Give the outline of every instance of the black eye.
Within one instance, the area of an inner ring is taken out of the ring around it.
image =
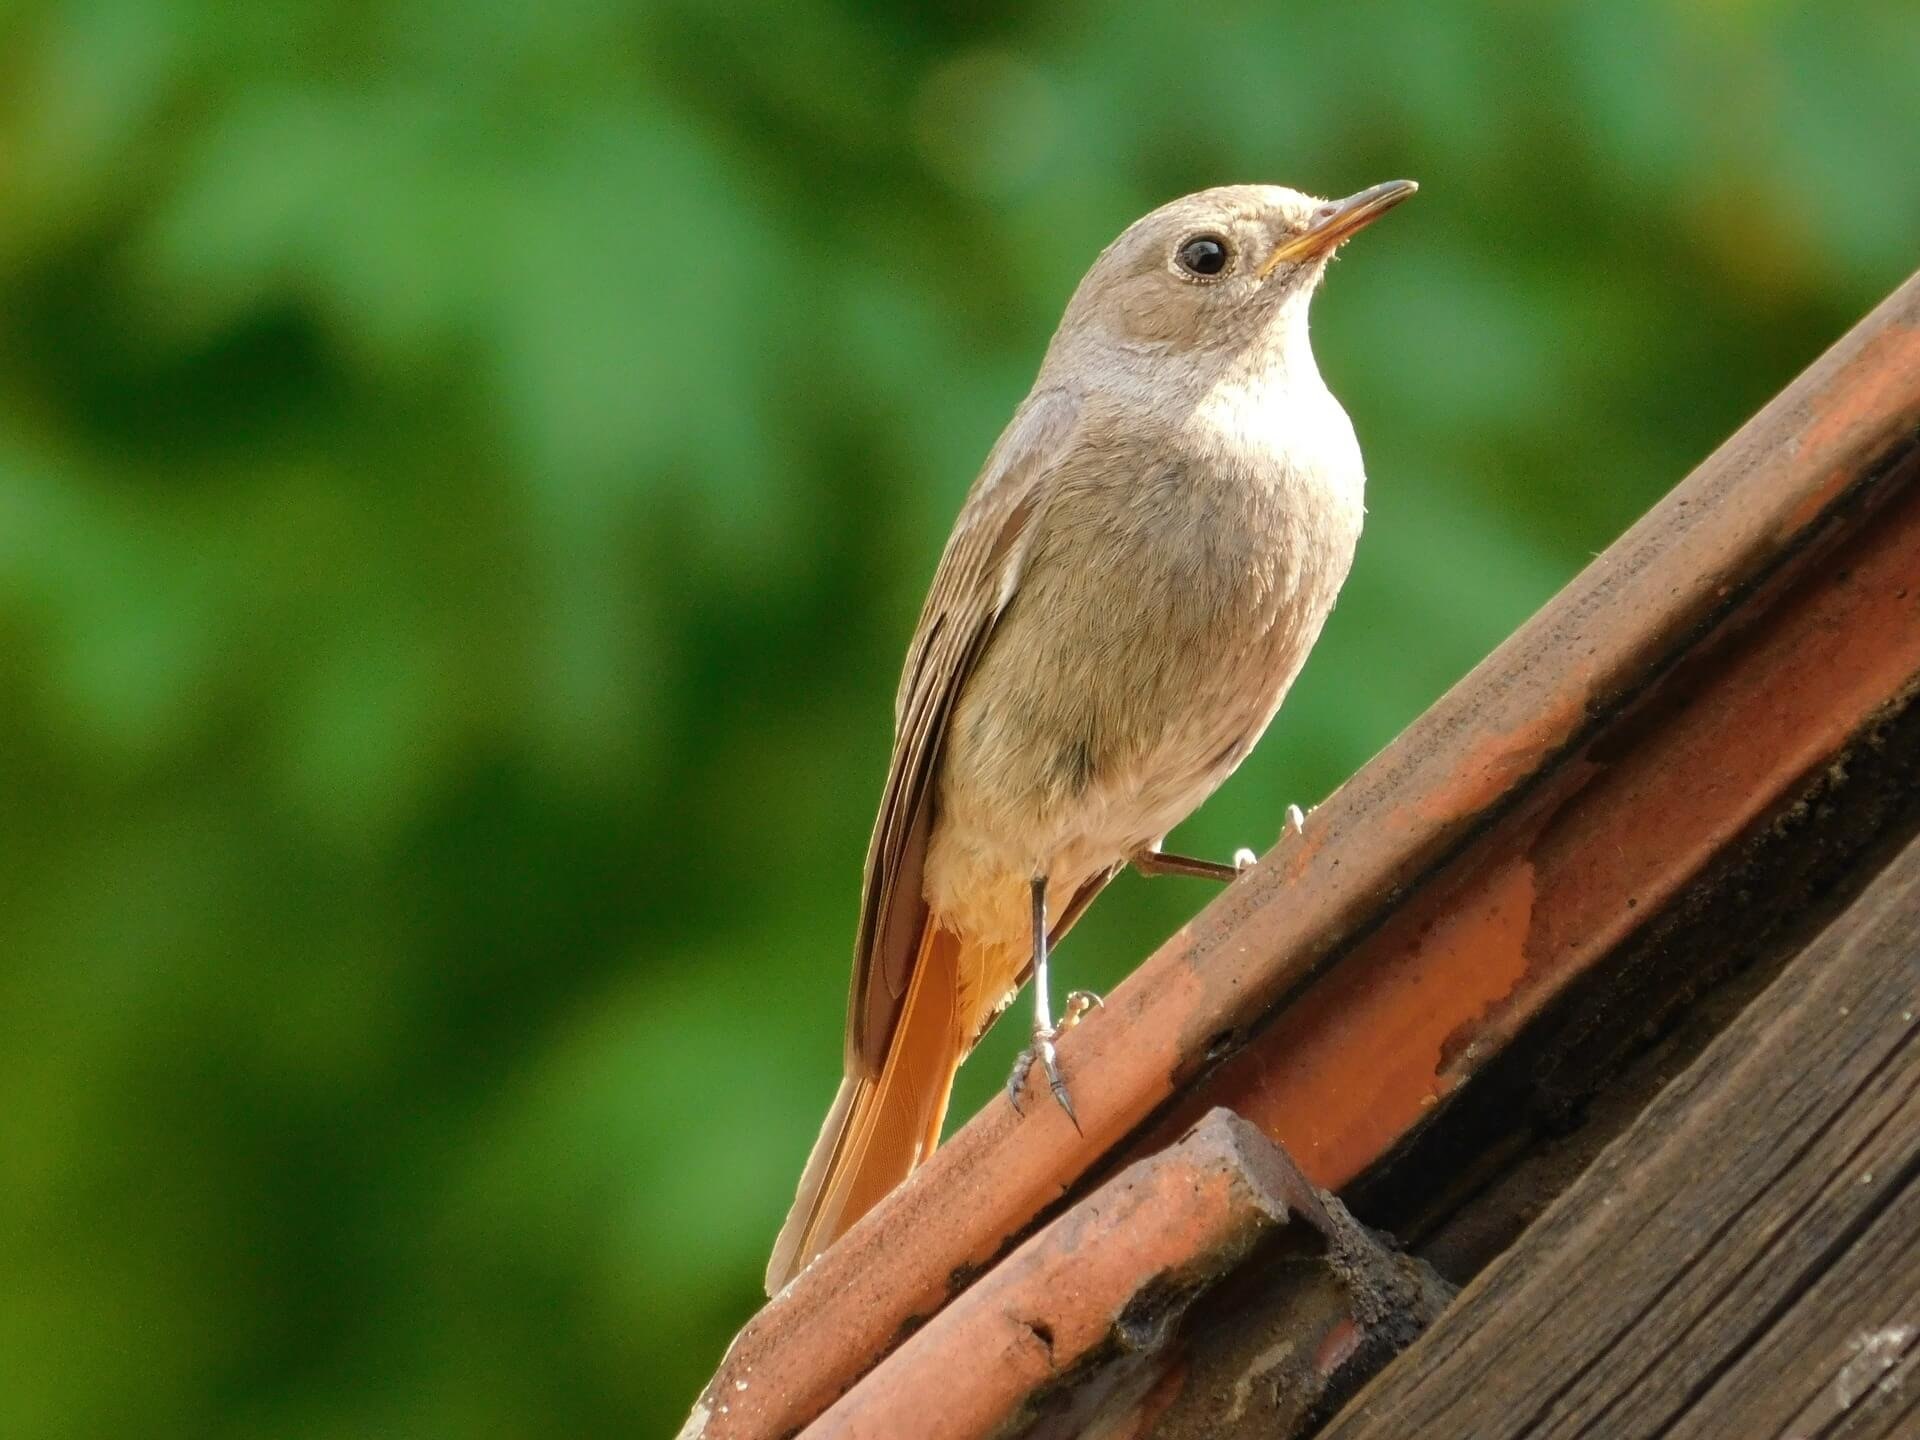
[[[1225,270],[1230,255],[1225,240],[1213,235],[1199,235],[1185,241],[1176,254],[1177,262],[1182,269],[1195,276],[1206,278],[1216,277]]]

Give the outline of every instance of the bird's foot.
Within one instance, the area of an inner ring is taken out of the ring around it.
[[[1133,863],[1145,874],[1182,874],[1227,882],[1256,865],[1259,857],[1251,848],[1241,847],[1234,852],[1229,864],[1225,865],[1152,851],[1134,857]],[[1298,805],[1288,804],[1281,838],[1303,835],[1304,831],[1304,814]]]
[[[1061,1025],[1035,1029],[1031,1044],[1017,1056],[1008,1083],[1008,1095],[1016,1114],[1022,1114],[1021,1095],[1029,1070],[1037,1059],[1044,1071],[1051,1094],[1079,1133],[1080,1127],[1064,1078],[1059,1067],[1055,1041],[1088,1008],[1082,1005],[1076,1013],[1074,1000],[1086,992],[1076,992],[1067,1001],[1067,1013],[1072,1019],[1063,1019]]]

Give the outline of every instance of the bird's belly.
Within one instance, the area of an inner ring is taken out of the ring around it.
[[[1301,476],[1263,477],[1175,468],[1166,484],[1116,498],[1103,492],[1056,498],[1018,591],[957,701],[942,749],[924,889],[932,908],[983,939],[1013,941],[1031,929],[1026,890],[1032,877],[1046,875],[1052,905],[1065,906],[1082,885],[1163,837],[1229,776],[1264,731],[1320,632],[1351,560],[1360,525],[1358,493],[1316,489]],[[1136,523],[1141,504],[1158,505],[1152,524]]]
[[[1190,703],[1167,710],[1163,729],[1151,742],[1096,775],[1076,804],[1061,806],[1053,829],[1056,852],[1093,866],[1120,861],[1157,842],[1203,803],[1234,771],[1259,739],[1304,660],[1305,648],[1280,626],[1271,626],[1225,657],[1211,674],[1194,674]]]
[[[1303,661],[1322,617],[1275,605],[1273,615],[1243,615],[1241,624],[1204,636],[1182,635],[1170,643],[1141,643],[1124,664],[1115,657],[1105,679],[1059,687],[1050,693],[1076,696],[1080,704],[1048,708],[1036,722],[1020,726],[1016,742],[989,726],[968,730],[969,714],[961,713],[942,783],[925,878],[932,908],[970,936],[1006,944],[1024,943],[1030,931],[1029,881],[1045,873],[1050,903],[1057,914],[1088,881],[1155,843],[1200,805],[1238,766],[1265,728]]]

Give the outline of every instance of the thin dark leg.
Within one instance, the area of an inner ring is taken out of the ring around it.
[[[1035,995],[1035,1032],[1052,1030],[1048,976],[1049,944],[1046,899],[1046,879],[1039,877],[1030,881],[1033,983]]]
[[[1255,863],[1257,858],[1251,850],[1243,849],[1237,852],[1232,863],[1222,863],[1169,853],[1154,849],[1145,849],[1133,855],[1130,862],[1137,871],[1145,876],[1179,875],[1227,883]],[[1304,817],[1298,805],[1288,805],[1286,815],[1286,834],[1297,835],[1303,833]]]
[[[1052,1094],[1078,1131],[1080,1127],[1063,1076],[1060,1072],[1054,1043],[1059,1033],[1051,1018],[1048,966],[1049,952],[1045,876],[1031,880],[1032,914],[1032,980],[1035,998],[1033,1043],[1018,1056],[1008,1083],[1008,1093],[1016,1113],[1020,1113],[1020,1095],[1027,1072],[1036,1059],[1041,1063]]]
[[[1175,875],[1204,879],[1224,883],[1231,881],[1240,873],[1241,867],[1234,864],[1210,861],[1158,851],[1145,850],[1135,853],[1131,860],[1133,867],[1141,874],[1149,877]]]

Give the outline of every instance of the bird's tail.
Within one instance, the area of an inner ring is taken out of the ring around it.
[[[800,1180],[796,1199],[777,1239],[765,1278],[768,1295],[777,1294],[812,1258],[842,1234],[930,1154],[938,1142],[955,1074],[973,1038],[960,1016],[962,951],[958,937],[928,922],[882,1069],[877,1076],[844,1079]]]

